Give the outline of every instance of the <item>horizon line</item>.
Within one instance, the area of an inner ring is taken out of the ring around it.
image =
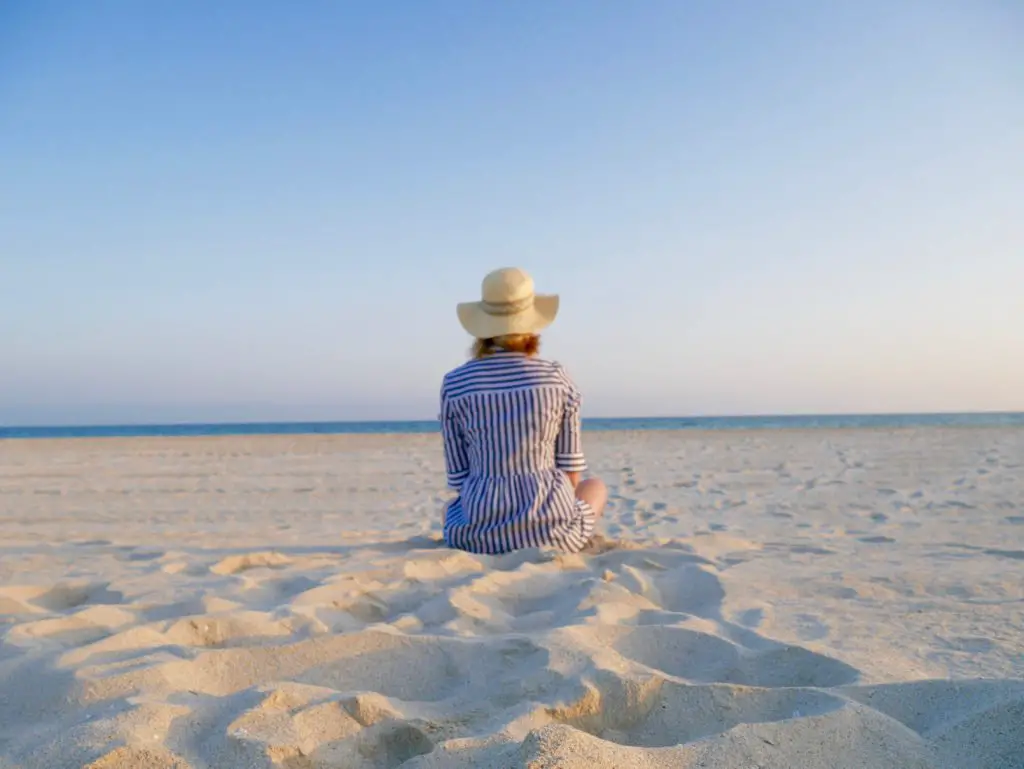
[[[283,420],[279,419],[261,420],[165,421],[89,422],[59,424],[23,423],[0,423],[0,430],[106,429],[119,428],[171,428],[281,426],[365,425],[414,424],[438,423],[436,418],[389,419],[323,419]],[[641,421],[698,420],[853,418],[894,417],[1008,416],[1024,416],[1024,410],[994,410],[899,411],[805,412],[784,412],[778,413],[756,412],[715,414],[604,416],[584,416],[581,421]]]

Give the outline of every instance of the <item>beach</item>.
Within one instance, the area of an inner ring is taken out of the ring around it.
[[[433,434],[29,440],[0,440],[0,769],[95,767],[354,769],[697,767],[783,769],[912,767],[997,769],[1024,766],[1024,428],[933,428],[586,432],[584,440],[591,471],[607,481],[612,498],[592,551],[572,556],[539,549],[488,557],[447,550],[439,541],[446,491],[439,435]]]

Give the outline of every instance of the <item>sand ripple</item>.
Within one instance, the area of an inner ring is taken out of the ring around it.
[[[349,769],[719,767],[726,769],[1008,769],[1024,766],[1024,682],[1008,676],[1023,670],[1019,622],[1022,600],[1020,498],[1020,433],[946,433],[926,475],[916,454],[888,436],[791,436],[700,439],[623,435],[595,445],[598,468],[613,481],[606,540],[576,556],[536,550],[490,558],[446,550],[437,540],[437,446],[426,438],[351,445],[340,439],[246,454],[239,442],[144,444],[55,444],[66,494],[40,494],[33,512],[0,514],[7,540],[0,578],[0,768]],[[32,483],[50,491],[49,455],[34,443],[0,460],[0,491],[25,498]],[[330,505],[358,506],[350,517],[359,527],[326,537]],[[288,507],[295,493],[312,500],[318,477],[336,486],[321,507]],[[164,512],[107,514],[104,506],[127,495]],[[203,469],[237,461],[236,477],[203,475]],[[191,506],[193,518],[172,524],[174,505]],[[92,532],[72,539],[43,520]],[[99,499],[90,517],[64,507]],[[946,677],[956,670],[998,672]],[[986,470],[969,475],[971,456]],[[238,507],[217,513],[229,496]]]
[[[213,559],[203,551],[170,553],[131,563],[178,583],[162,605],[107,583],[65,583],[43,590],[7,585],[0,592],[10,608],[0,665],[3,766],[385,768],[545,766],[742,766],[741,758],[765,767],[901,766],[908,767],[994,766],[1024,747],[1019,723],[1024,707],[1024,683],[985,681],[860,685],[858,669],[826,655],[771,639],[724,619],[720,566],[682,541],[644,548],[607,546],[598,555],[564,556],[539,550],[492,558],[450,552],[422,538],[361,549],[355,571],[341,553],[240,552]],[[964,734],[986,734],[983,754],[965,748]],[[230,580],[219,584],[216,601],[202,600],[212,575]]]

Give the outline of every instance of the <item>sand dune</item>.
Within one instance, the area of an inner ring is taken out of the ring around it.
[[[441,459],[435,436],[0,442],[0,767],[342,768],[541,767],[831,767],[1020,768],[1024,757],[1024,430],[935,430],[588,434],[592,465],[613,486],[604,543],[579,556],[536,550],[489,558],[440,547]]]

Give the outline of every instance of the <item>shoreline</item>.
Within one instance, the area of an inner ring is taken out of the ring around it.
[[[1024,412],[1006,411],[952,412],[752,415],[669,417],[584,417],[582,427],[584,432],[717,432],[811,430],[888,429],[939,427],[1024,427]],[[439,424],[433,419],[412,420],[298,421],[195,423],[158,423],[79,425],[0,425],[0,440],[27,440],[156,437],[220,437],[374,435],[437,435]]]
[[[933,425],[775,427],[753,428],[749,427],[713,428],[584,429],[584,435],[596,439],[618,436],[635,438],[647,435],[666,436],[687,436],[695,440],[705,440],[720,436],[748,438],[758,436],[814,435],[831,433],[844,434],[904,434],[922,432],[967,432],[972,431],[995,432],[1011,432],[1024,431],[1024,424],[937,424]],[[46,445],[69,443],[73,444],[108,443],[122,441],[138,442],[235,441],[251,442],[338,441],[351,441],[440,440],[440,432],[369,432],[243,433],[158,435],[119,435],[36,437],[0,437],[0,446],[17,444]]]
[[[252,442],[325,441],[367,441],[420,440],[429,441],[441,438],[437,432],[388,433],[310,433],[159,435],[56,437],[0,437],[0,447],[18,445],[35,445],[44,446],[67,443],[79,445],[115,443],[119,441],[141,442],[236,441]],[[924,425],[920,426],[896,426],[745,428],[715,429],[710,430],[693,428],[671,429],[643,429],[585,430],[584,434],[596,440],[610,435],[634,438],[647,435],[670,436],[689,436],[696,440],[725,436],[748,438],[759,436],[815,435],[831,433],[842,434],[909,434],[921,432],[1024,432],[1024,425]]]

